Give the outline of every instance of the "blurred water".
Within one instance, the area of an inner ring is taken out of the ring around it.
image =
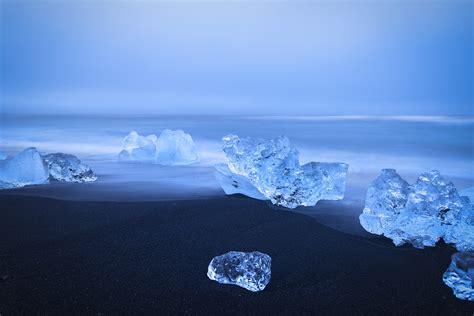
[[[409,181],[414,181],[421,172],[437,168],[460,188],[474,185],[474,118],[469,117],[257,117],[213,116],[145,116],[22,116],[2,115],[1,120],[0,149],[10,154],[31,146],[37,147],[42,153],[63,152],[75,154],[92,167],[99,176],[98,189],[125,192],[141,192],[138,196],[144,198],[143,191],[149,192],[149,199],[175,196],[178,191],[182,196],[190,195],[204,196],[217,193],[222,194],[213,177],[213,165],[226,159],[221,151],[221,137],[231,133],[241,136],[264,137],[288,136],[293,144],[300,152],[302,162],[315,161],[339,161],[349,163],[348,191],[346,195],[354,199],[363,199],[366,187],[382,168],[395,168]],[[182,168],[118,163],[115,156],[121,149],[122,140],[132,129],[142,134],[159,134],[164,128],[181,129],[191,134],[196,144],[201,160],[199,164]],[[122,183],[134,184],[130,186],[111,185]]]

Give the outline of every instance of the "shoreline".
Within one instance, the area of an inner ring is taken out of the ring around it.
[[[449,264],[454,248],[444,245],[422,250],[406,247],[395,247],[388,239],[372,235],[368,237],[345,234],[325,226],[302,214],[280,210],[264,202],[237,196],[192,200],[145,202],[84,202],[1,194],[0,230],[4,233],[0,244],[0,312],[5,314],[66,313],[183,313],[198,314],[221,313],[281,313],[320,314],[348,313],[378,314],[396,311],[401,313],[460,314],[474,312],[474,303],[456,299],[442,280],[442,274]],[[239,287],[215,283],[206,277],[207,266],[212,258],[231,250],[249,251],[256,250],[268,253],[272,258],[272,280],[266,289],[259,293],[251,293]]]

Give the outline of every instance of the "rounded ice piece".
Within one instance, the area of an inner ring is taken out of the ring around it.
[[[1,186],[5,188],[10,187],[21,187],[26,185],[41,184],[48,182],[48,178],[49,174],[48,169],[41,156],[36,148],[31,147],[24,150],[11,159],[2,161],[0,168],[0,178]]]
[[[253,292],[261,291],[269,284],[271,277],[271,257],[268,255],[257,251],[249,252],[231,251],[227,253],[213,258],[208,267],[207,275],[210,279],[222,284],[231,284],[239,286]]]
[[[80,159],[74,155],[61,153],[53,153],[43,156],[43,157],[48,166],[50,179],[58,181],[67,182],[88,182],[95,181],[97,178],[93,172],[87,165],[82,163]]]
[[[461,252],[453,254],[451,264],[443,275],[443,280],[445,284],[452,288],[453,293],[456,297],[460,299],[474,301],[474,251],[468,251],[466,252]]]

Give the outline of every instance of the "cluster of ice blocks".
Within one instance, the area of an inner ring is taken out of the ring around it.
[[[342,163],[334,163],[312,162],[303,165],[299,164],[299,152],[291,146],[288,138],[284,136],[270,140],[246,138],[240,138],[235,135],[228,135],[223,138],[224,145],[223,150],[228,160],[227,165],[223,164],[216,165],[216,177],[226,194],[240,193],[256,199],[268,199],[274,204],[290,208],[295,208],[299,206],[314,206],[320,199],[331,200],[338,200],[344,197],[347,170],[349,165]]]
[[[123,139],[123,149],[119,154],[119,160],[124,161],[130,161],[154,163],[165,165],[183,165],[192,164],[198,162],[198,157],[192,137],[181,130],[174,130],[165,129],[158,138],[155,134],[144,136],[140,135],[135,131],[133,131]]]
[[[468,197],[459,195],[453,184],[444,180],[438,171],[432,171],[421,175],[415,184],[410,185],[398,175],[394,169],[383,169],[381,175],[370,184],[367,193],[365,207],[360,217],[360,223],[368,232],[385,236],[391,239],[396,246],[409,243],[418,248],[422,248],[426,246],[434,246],[441,238],[447,243],[452,244],[460,251],[474,250],[474,208]]]
[[[27,185],[42,184],[52,181],[73,182],[84,182],[95,181],[97,178],[89,167],[81,162],[76,156],[62,153],[57,153],[41,156],[36,148],[31,147],[24,150],[10,159],[0,160],[0,189],[20,187]]]

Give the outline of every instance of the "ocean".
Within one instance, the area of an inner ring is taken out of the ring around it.
[[[143,200],[189,198],[224,194],[213,176],[214,164],[227,161],[221,149],[223,135],[234,134],[244,137],[255,137],[270,138],[285,134],[300,153],[300,161],[344,162],[349,164],[346,199],[363,201],[366,188],[382,168],[395,168],[408,182],[414,182],[421,172],[437,169],[460,190],[474,185],[474,117],[401,116],[383,117],[359,116],[301,116],[297,117],[213,116],[75,116],[7,115],[3,114],[1,119],[0,150],[12,155],[27,147],[36,147],[41,153],[62,152],[74,154],[90,165],[99,178],[98,182],[82,189],[62,191],[63,186],[45,189],[49,195],[59,198],[110,200]],[[147,164],[120,163],[116,158],[121,149],[123,139],[132,129],[143,135],[154,134],[159,135],[163,129],[181,129],[193,136],[201,162],[190,166],[170,167]]]

